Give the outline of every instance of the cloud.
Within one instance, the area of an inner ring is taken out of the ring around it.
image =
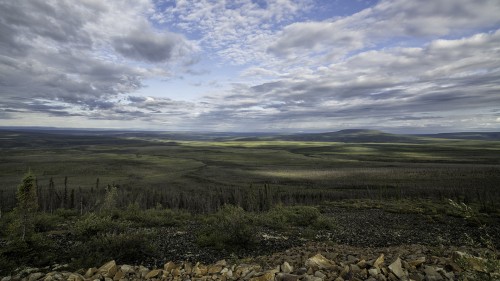
[[[140,60],[153,63],[156,63],[168,61],[176,54],[179,56],[185,54],[190,47],[188,44],[182,44],[186,40],[181,36],[173,33],[167,32],[156,34],[152,32],[145,32],[141,30],[136,30],[126,36],[114,38],[112,43],[115,50],[124,56],[136,60]]]
[[[46,107],[32,108],[37,112],[45,110],[48,115],[61,115],[60,111],[53,110],[52,104],[67,103],[70,110],[107,110],[113,108],[117,96],[133,92],[143,87],[142,80],[147,78],[170,76],[170,69],[183,64],[183,60],[190,60],[197,47],[183,36],[165,30],[157,31],[146,17],[155,8],[150,1],[111,1],[107,2],[91,0],[75,1],[64,0],[52,1],[29,0],[0,1],[0,82],[1,90],[0,107],[12,109],[28,109],[32,100],[44,100]]]
[[[220,101],[210,100],[216,106],[203,114],[200,120],[211,122],[218,120],[231,120],[236,124],[245,124],[263,129],[263,123],[266,129],[308,126],[312,129],[324,126],[332,126],[336,128],[340,126],[378,126],[382,123],[390,127],[432,125],[437,122],[450,126],[459,126],[464,112],[469,112],[473,116],[500,103],[500,96],[496,93],[500,92],[500,60],[497,55],[500,38],[500,30],[488,33],[481,33],[455,40],[437,39],[420,48],[408,48],[398,47],[362,52],[343,61],[320,69],[312,75],[286,77],[273,81],[254,85],[236,84],[228,95],[222,97]],[[481,124],[493,124],[494,116],[482,115],[473,120],[482,120]],[[478,124],[468,123],[468,126],[482,126]]]
[[[341,18],[336,18],[318,22],[299,22],[288,25],[279,34],[277,40],[272,41],[268,48],[270,53],[280,56],[303,56],[304,52],[307,54],[324,52],[336,59],[341,58],[353,51],[371,48],[390,41],[395,38],[406,38],[414,40],[419,38],[428,39],[434,39],[440,36],[462,36],[481,28],[493,28],[500,23],[500,18],[496,15],[500,8],[500,2],[493,0],[484,0],[473,2],[465,0],[451,0],[435,1],[429,0],[417,1],[385,0],[372,7],[352,15]]]

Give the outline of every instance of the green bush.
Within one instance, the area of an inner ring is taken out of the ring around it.
[[[269,212],[263,213],[259,216],[259,223],[264,226],[277,230],[283,231],[290,227],[310,227],[317,230],[321,229],[332,230],[335,226],[334,218],[323,215],[317,208],[309,206],[285,206],[279,205],[272,208]]]
[[[45,232],[49,231],[54,230],[57,228],[58,223],[62,221],[59,216],[50,214],[48,213],[38,213],[34,218],[34,224],[35,232]]]
[[[112,220],[111,216],[99,215],[93,213],[84,216],[75,222],[73,229],[74,234],[78,236],[86,237],[93,236],[104,233],[109,232],[119,232],[127,227],[126,223]]]
[[[233,248],[247,248],[255,244],[257,236],[254,227],[254,221],[251,214],[245,212],[242,208],[231,205],[224,205],[217,213],[209,217],[204,221],[205,225],[198,234],[197,241],[200,246],[209,246],[222,249]]]
[[[86,268],[95,266],[111,260],[115,260],[120,263],[136,263],[139,261],[144,261],[151,257],[157,256],[156,250],[151,243],[152,240],[150,236],[152,234],[142,231],[132,233],[125,233],[115,234],[107,233],[91,237],[91,238],[76,245],[73,250],[76,258],[72,263],[72,267],[77,268]]]

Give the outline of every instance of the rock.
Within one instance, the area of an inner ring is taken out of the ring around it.
[[[359,274],[361,271],[360,267],[355,264],[351,264],[350,267],[350,271],[354,274]]]
[[[361,260],[356,264],[359,268],[363,269],[367,267],[367,264],[365,260],[363,259]]]
[[[375,267],[376,268],[372,268],[368,270],[369,275],[373,277],[376,277],[380,272],[379,268]]]
[[[102,274],[104,277],[108,277],[113,278],[117,271],[117,266],[115,261],[113,260],[112,260],[102,266],[98,269],[98,273]]]
[[[287,273],[291,273],[293,271],[293,267],[287,262],[285,261],[281,266],[281,268],[280,266],[282,272]]]
[[[11,281],[12,280],[12,276],[7,276],[5,277],[4,277],[0,280],[3,281]]]
[[[286,273],[280,273],[276,275],[276,280],[279,281],[298,281],[300,276],[291,274]]]
[[[145,277],[147,279],[155,278],[160,276],[162,272],[162,270],[158,269],[154,269],[156,270],[153,270],[146,274]]]
[[[164,266],[164,270],[168,272],[169,274],[171,270],[177,267],[176,264],[171,261],[167,262]]]
[[[427,281],[437,281],[444,280],[443,278],[435,268],[431,266],[427,266],[424,268],[425,276]]]
[[[92,268],[90,268],[85,272],[84,277],[88,279],[89,278],[95,275],[98,271],[98,269],[94,267]]]
[[[326,277],[326,276],[323,272],[319,271],[316,271],[314,274],[315,277],[320,277],[318,278],[325,279]]]
[[[187,274],[191,274],[192,270],[192,264],[190,262],[186,262],[184,265],[184,269],[186,273]]]
[[[404,275],[405,277],[405,272],[403,271],[401,261],[399,257],[388,267],[393,274],[400,279],[402,279]]]
[[[215,265],[223,267],[226,267],[227,265],[227,263],[225,259],[221,260],[220,260],[215,263]]]
[[[463,265],[464,269],[470,269],[481,272],[487,272],[487,260],[483,258],[473,256],[469,254],[463,252],[457,251],[455,251],[452,256],[452,259],[455,263]]]
[[[177,277],[181,275],[181,272],[179,268],[176,268],[172,270],[171,273],[173,277]]]
[[[118,270],[113,279],[114,281],[118,281],[123,278],[125,277],[125,273],[121,270]]]
[[[409,265],[415,267],[417,267],[424,263],[426,260],[426,258],[425,257],[422,257],[415,259],[408,262]]]
[[[265,272],[263,275],[256,277],[251,278],[250,281],[274,281],[275,274],[273,273],[275,272]]]
[[[335,264],[331,261],[325,258],[325,257],[318,253],[314,256],[308,259],[305,264],[307,268],[308,267],[320,269],[327,269],[332,268]]]
[[[373,266],[373,267],[380,268],[380,267],[384,262],[384,254],[382,254],[374,261]]]
[[[323,281],[323,279],[315,276],[310,275],[306,275],[302,280],[307,281]]]
[[[121,265],[120,268],[120,270],[124,272],[125,274],[130,273],[134,271],[134,267],[130,265]]]
[[[42,278],[42,277],[46,275],[45,274],[38,272],[34,273],[31,273],[28,278],[28,281],[35,281]]]
[[[306,273],[307,272],[307,268],[303,267],[302,267],[298,269],[297,272],[298,275],[302,275]]]
[[[220,265],[215,264],[215,265],[208,266],[208,272],[209,274],[213,274],[220,273],[223,268],[223,267],[224,266]]]
[[[68,276],[67,281],[84,281],[85,279],[82,275],[75,273],[72,274]]]

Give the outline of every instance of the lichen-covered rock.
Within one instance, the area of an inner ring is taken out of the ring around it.
[[[318,269],[327,269],[331,268],[335,266],[335,263],[329,260],[319,253],[314,256],[308,259],[305,264],[307,266],[306,267]]]
[[[102,274],[105,277],[113,278],[117,271],[117,266],[115,261],[113,260],[112,260],[103,265],[98,269],[98,273]]]

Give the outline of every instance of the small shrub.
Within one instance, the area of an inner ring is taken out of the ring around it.
[[[95,236],[77,245],[74,249],[74,256],[77,257],[73,262],[73,268],[85,268],[92,267],[113,259],[121,263],[130,263],[132,264],[144,261],[148,258],[156,255],[155,249],[149,241],[152,241],[149,233],[139,231],[135,233],[124,233],[116,234],[108,233]]]
[[[49,231],[54,230],[56,229],[59,221],[61,221],[59,217],[55,215],[52,215],[48,213],[38,213],[34,218],[34,227],[36,232],[45,232]]]
[[[245,212],[242,208],[231,205],[224,205],[218,212],[210,217],[205,221],[205,225],[198,235],[197,240],[198,244],[202,246],[210,246],[222,249],[223,248],[247,248],[253,245],[256,241],[256,232],[253,224],[253,220],[250,214]]]
[[[73,232],[78,236],[86,237],[93,236],[97,235],[101,233],[112,232],[118,232],[122,230],[127,226],[125,223],[121,222],[114,221],[110,216],[101,216],[94,213],[91,213],[87,215],[76,221],[73,228]]]

